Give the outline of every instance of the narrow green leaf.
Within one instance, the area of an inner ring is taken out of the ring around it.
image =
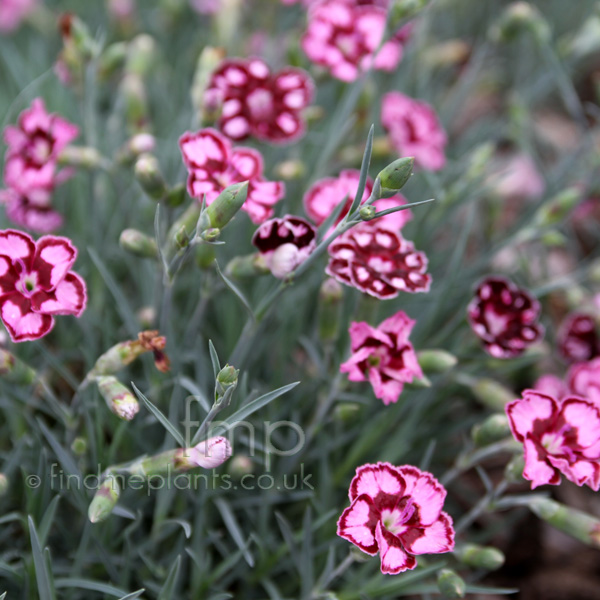
[[[428,203],[435,201],[435,198],[425,200],[411,203],[395,207],[381,211],[376,213],[374,219],[376,219],[384,216],[390,214],[411,208],[420,205]]]
[[[299,570],[300,566],[300,562],[299,555],[292,528],[286,518],[280,512],[275,512],[275,516],[282,534],[288,551],[296,568]]]
[[[133,382],[131,382],[132,387],[136,395],[144,404],[148,409],[163,426],[173,437],[176,440],[180,447],[185,447],[185,441],[183,437],[175,427],[161,411],[137,388]]]
[[[51,581],[51,577],[46,567],[46,563],[35,526],[32,517],[28,515],[28,521],[31,545],[38,591],[40,600],[55,600],[53,589]]]
[[[312,527],[312,515],[310,505],[305,509],[302,528],[303,533],[302,546],[300,560],[300,571],[301,579],[302,599],[311,600],[311,593],[314,587],[314,559],[313,550]]]
[[[57,507],[61,497],[57,495],[53,498],[45,512],[40,524],[38,532],[40,543],[42,546],[45,545],[50,529],[53,523]]]
[[[183,387],[195,397],[198,401],[204,410],[208,413],[211,407],[205,395],[195,383],[189,378],[185,376],[180,376],[177,380],[179,384]]]
[[[163,273],[168,273],[168,263],[164,255],[162,245],[162,241],[160,231],[160,203],[157,203],[154,220],[154,231],[155,239],[160,259],[163,269]]]
[[[121,597],[119,600],[133,600],[140,597],[145,591],[145,587],[141,589]]]
[[[240,301],[248,313],[253,322],[257,320],[252,309],[248,301],[244,295],[235,284],[226,277],[222,272],[219,266],[217,261],[215,259],[215,263],[217,272],[225,284],[236,296]]]
[[[0,600],[5,600],[7,593],[8,592],[4,592],[4,593],[1,594],[3,595],[0,595]]]
[[[297,386],[301,382],[294,382],[259,397],[243,406],[237,411],[218,425],[212,433],[212,435],[220,435],[228,431],[230,427],[243,420],[255,412],[261,409],[277,398],[281,396]]]
[[[169,524],[175,524],[180,526],[183,530],[186,538],[189,539],[192,533],[192,529],[191,525],[188,521],[181,519],[167,519],[161,522],[161,526]]]
[[[361,202],[363,196],[367,181],[371,158],[374,132],[374,125],[371,125],[367,139],[361,166],[359,182],[356,194],[349,211],[348,215],[352,215],[358,208]]]
[[[216,378],[221,369],[221,368],[217,352],[211,340],[209,340],[208,343],[209,347],[209,351],[212,364],[214,373],[214,377]]]
[[[8,522],[15,521],[19,521],[23,518],[21,514],[16,512],[12,512],[0,517],[0,525],[1,525]]]
[[[180,569],[181,556],[177,556],[177,557],[170,569],[170,570],[164,585],[159,595],[157,600],[171,600],[176,597],[175,590]]]
[[[228,502],[222,498],[216,498],[214,501],[232,538],[242,553],[243,557],[250,567],[254,567],[254,559],[247,547],[243,534],[232,510]]]
[[[338,220],[349,198],[347,194],[336,206],[334,209],[323,223],[318,229],[319,235],[319,240],[325,239],[325,235]]]
[[[88,590],[110,595],[121,599],[127,592],[111,585],[91,580],[76,578],[60,578],[55,581],[55,586],[57,589],[70,588]]]

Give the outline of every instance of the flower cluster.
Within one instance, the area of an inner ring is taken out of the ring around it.
[[[506,410],[514,437],[524,445],[525,467],[523,476],[532,482],[532,488],[546,484],[558,485],[560,481],[560,473],[578,485],[587,485],[596,491],[600,488],[600,407],[592,402],[579,397],[567,397],[561,400],[534,390],[525,390],[521,398],[508,404]]]
[[[380,554],[382,574],[396,574],[417,567],[416,555],[450,552],[454,547],[454,531],[451,517],[442,510],[447,491],[431,474],[409,465],[396,467],[388,463],[380,462],[376,464],[366,464],[358,468],[349,488],[350,507],[346,508],[338,520],[337,533],[369,555]]]
[[[310,6],[308,17],[307,29],[301,41],[302,48],[310,60],[329,69],[334,77],[347,82],[356,80],[360,73],[372,67],[387,71],[393,71],[402,59],[403,47],[410,32],[410,27],[403,28],[389,40],[382,44],[386,23],[386,9],[370,3],[360,3],[353,0],[326,0]]]
[[[360,381],[369,380],[377,397],[386,405],[397,401],[403,389],[404,384],[412,382],[414,378],[422,378],[423,374],[412,345],[408,339],[415,322],[402,311],[399,312],[385,320],[375,329],[366,322],[353,322],[349,330],[351,342],[352,357],[340,366],[340,371],[347,373],[350,381]]]
[[[468,312],[469,323],[476,334],[482,341],[487,352],[495,358],[511,358],[520,355],[529,346],[541,338],[543,334],[543,328],[537,321],[540,311],[540,303],[526,291],[519,288],[508,279],[501,277],[489,277],[479,284],[475,296],[469,305]]]
[[[304,131],[305,125],[301,113],[312,101],[314,89],[313,83],[308,74],[301,69],[288,67],[273,75],[265,62],[257,58],[250,59],[230,59],[223,61],[213,73],[204,96],[205,107],[210,111],[220,111],[218,126],[221,131],[230,138],[237,141],[245,139],[251,135],[259,139],[275,143],[284,143],[292,141],[301,136]]]
[[[33,102],[31,107],[20,114],[17,126],[8,126],[4,132],[4,140],[7,146],[4,170],[4,179],[7,189],[0,191],[0,201],[6,205],[7,216],[15,223],[34,231],[45,233],[56,230],[62,224],[62,216],[52,208],[51,201],[54,188],[68,177],[69,171],[57,171],[57,161],[60,153],[78,134],[78,127],[54,114],[48,114],[42,99],[37,97]]]
[[[342,283],[356,288],[363,292],[380,299],[390,299],[396,297],[402,291],[414,293],[429,291],[431,277],[427,272],[427,258],[424,253],[415,250],[413,243],[404,239],[400,233],[396,233],[376,222],[357,225],[337,238],[328,247],[330,259],[325,272]]]
[[[194,133],[186,132],[180,137],[179,144],[184,162],[188,171],[187,187],[189,195],[200,200],[205,195],[207,205],[211,204],[221,191],[232,184],[249,181],[247,198],[242,207],[248,214],[254,223],[261,223],[273,215],[273,206],[285,195],[285,185],[281,182],[271,182],[263,179],[263,160],[261,154],[252,148],[242,147],[233,147],[227,138],[212,128],[206,128]]]
[[[442,169],[446,163],[445,152],[445,146],[447,142],[447,136],[432,107],[423,101],[415,100],[399,92],[394,91],[385,95],[382,100],[381,121],[384,128],[389,134],[392,145],[400,156],[414,156],[416,165],[425,170],[436,171]]]
[[[44,236],[35,242],[29,235],[11,229],[0,231],[0,316],[11,338],[15,342],[37,339],[47,334],[54,327],[54,315],[69,314],[80,316],[86,306],[86,287],[82,278],[70,270],[77,256],[77,250],[66,237]]]

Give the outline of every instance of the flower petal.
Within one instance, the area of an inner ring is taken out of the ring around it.
[[[536,421],[546,421],[555,415],[558,411],[558,402],[551,397],[533,390],[524,390],[523,397],[507,404],[505,409],[509,419],[511,429],[515,437],[518,441],[522,442],[528,434],[533,432]]]
[[[421,528],[411,528],[405,533],[400,536],[403,544],[407,551],[414,555],[422,554],[450,552],[454,547],[454,532],[451,518],[446,512],[441,512],[438,519],[428,526]]]
[[[406,487],[405,494],[411,496],[414,502],[419,508],[419,522],[423,525],[430,525],[439,519],[446,495],[446,490],[437,480],[433,475],[410,466],[403,466],[398,469],[405,482]]]
[[[525,467],[523,473],[524,478],[531,481],[531,485],[532,489],[544,484],[557,485],[560,483],[560,476],[558,470],[550,465],[541,452],[537,445],[530,439],[528,438],[523,441],[524,447],[524,451]]]
[[[385,574],[396,574],[408,570],[414,569],[417,563],[415,557],[405,551],[399,538],[385,529],[379,520],[376,526],[375,532],[377,543],[379,547],[381,562],[381,572]]]
[[[42,289],[49,291],[55,288],[63,279],[75,261],[77,256],[77,250],[67,238],[48,235],[38,239],[36,246],[36,253],[33,263],[32,270],[37,272],[38,276],[38,283]]]
[[[35,243],[30,236],[17,230],[7,229],[0,232],[0,254],[9,258],[14,262],[21,259],[28,267],[35,254]]]
[[[0,316],[13,342],[18,342],[39,339],[48,333],[52,328],[54,324],[54,320],[52,316],[32,312],[30,303],[28,299],[17,293],[12,294],[8,294],[0,298]]]
[[[373,506],[371,500],[368,495],[364,494],[358,497],[353,501],[352,505],[344,510],[337,523],[337,534],[359,547],[362,551],[373,556],[377,553],[378,547],[374,534],[375,526],[378,520],[378,515]]]
[[[51,292],[38,292],[32,298],[32,309],[36,312],[55,315],[58,314],[72,314],[79,317],[85,308],[87,301],[86,287],[85,283],[81,277],[75,273],[69,272],[65,277]]]
[[[405,485],[404,481],[400,474],[398,469],[389,463],[379,462],[376,464],[366,464],[357,468],[355,476],[350,484],[349,493],[350,500],[353,501],[360,495],[365,494],[374,499],[381,493],[392,495],[399,495],[403,493]]]

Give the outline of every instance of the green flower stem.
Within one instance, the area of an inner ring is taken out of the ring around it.
[[[477,502],[473,508],[458,521],[455,523],[455,531],[457,534],[463,531],[484,513],[496,510],[500,507],[499,501],[502,495],[509,486],[509,482],[504,479],[492,490],[491,490]]]

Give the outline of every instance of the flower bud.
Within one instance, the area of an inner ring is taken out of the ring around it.
[[[496,570],[503,566],[505,559],[504,554],[496,548],[489,546],[482,546],[474,544],[466,544],[455,549],[454,554],[459,561],[466,565],[474,568],[483,569],[490,571]]]
[[[141,77],[133,73],[127,73],[122,80],[119,89],[119,93],[123,97],[125,108],[125,114],[128,130],[133,133],[139,133],[144,131],[148,124],[148,103],[145,85]]]
[[[492,30],[491,34],[494,41],[501,42],[506,42],[514,40],[523,33],[527,32],[531,33],[538,42],[545,43],[549,41],[550,37],[550,29],[547,22],[538,10],[528,2],[520,1],[511,4],[507,7],[501,17],[499,22]]]
[[[471,436],[476,445],[483,446],[496,442],[510,435],[511,432],[508,419],[505,414],[494,414],[489,417],[479,424],[476,424],[472,429]]]
[[[195,251],[195,258],[197,266],[202,269],[209,269],[214,268],[215,254],[215,250],[214,245],[208,244],[197,244]]]
[[[251,474],[254,470],[254,464],[251,458],[247,456],[241,455],[237,455],[230,461],[228,471],[231,476],[237,479],[241,478],[245,475]]]
[[[475,381],[471,389],[476,398],[485,406],[498,411],[504,411],[505,405],[515,399],[516,395],[510,390],[494,380],[486,378],[482,378]]]
[[[374,218],[376,214],[376,210],[374,206],[370,205],[363,205],[359,210],[359,214],[360,218],[364,221],[368,221]]]
[[[119,241],[120,246],[125,250],[137,256],[144,258],[158,258],[158,250],[156,241],[152,238],[135,229],[126,229],[121,233]]]
[[[341,309],[343,298],[343,290],[341,284],[336,280],[332,278],[327,278],[321,285],[319,293],[318,316],[318,327],[320,339],[324,342],[332,342],[338,338],[340,329]]]
[[[334,411],[334,419],[335,419],[344,423],[353,421],[360,412],[361,406],[360,404],[352,402],[341,402],[336,405]]]
[[[226,266],[225,275],[237,278],[253,277],[267,274],[270,272],[263,256],[260,252],[248,255],[235,257]]]
[[[202,232],[201,237],[204,241],[211,243],[217,241],[220,236],[221,232],[220,228],[208,228]]]
[[[285,180],[292,180],[301,178],[305,174],[306,168],[304,163],[299,160],[287,160],[276,165],[274,169],[275,175],[279,178]]]
[[[7,350],[0,348],[0,377],[6,380],[10,383],[18,385],[31,385],[36,379],[38,373]]]
[[[99,58],[98,73],[100,78],[104,80],[108,79],[124,66],[127,55],[127,43],[123,42],[117,42],[111,44],[104,50]]]
[[[135,165],[135,174],[138,181],[148,196],[156,200],[160,200],[166,196],[168,191],[165,181],[160,170],[160,166],[156,157],[150,154],[143,154],[138,159]]]
[[[529,501],[529,508],[537,516],[550,524],[560,530],[590,546],[600,548],[600,519],[581,511],[569,507],[547,498],[536,496],[532,496]]]
[[[216,381],[215,394],[216,392],[216,402],[228,402],[230,399],[238,383],[239,370],[236,370],[233,366],[227,365],[221,369],[217,376]]]
[[[522,454],[514,456],[505,467],[504,474],[505,479],[510,483],[521,483],[523,480],[523,473],[525,466],[524,458]]]
[[[437,581],[438,588],[444,597],[451,599],[464,598],[466,590],[466,585],[464,581],[455,571],[448,569],[443,569],[439,571]]]
[[[178,184],[169,190],[166,198],[166,202],[169,206],[174,207],[181,206],[179,205],[183,204],[186,198],[186,188],[185,184]]]
[[[109,409],[118,417],[127,421],[131,421],[139,411],[139,405],[137,400],[127,387],[126,387],[113,376],[104,375],[96,378],[95,380],[101,395],[105,400]]]
[[[121,490],[117,478],[112,475],[108,475],[97,491],[88,509],[88,518],[93,523],[101,522],[107,518],[112,512],[119,498]]]
[[[403,188],[408,181],[412,174],[414,163],[414,157],[406,157],[404,158],[400,158],[386,166],[378,175],[382,188],[383,192],[392,191],[396,192]]]
[[[450,353],[446,351],[438,349],[433,349],[431,350],[424,350],[417,352],[417,359],[422,370],[426,373],[445,373],[454,367],[458,361],[456,357]]]
[[[244,182],[231,185],[226,188],[217,197],[205,210],[206,215],[211,228],[223,229],[241,208],[246,200],[248,191],[248,182]]]
[[[213,113],[215,109],[211,106],[206,106],[204,102],[205,98],[204,94],[208,86],[212,74],[226,54],[224,49],[205,46],[200,54],[197,62],[192,85],[190,93],[193,105],[199,111],[205,110],[209,113]],[[215,114],[209,114],[206,116],[210,119]]]
[[[170,256],[178,249],[177,247],[176,238],[182,228],[184,228],[188,233],[194,231],[200,217],[201,209],[201,203],[194,201],[188,207],[176,221],[172,225],[167,234],[168,248],[166,253]]]
[[[534,218],[534,225],[540,227],[549,227],[562,223],[571,211],[578,203],[581,199],[582,195],[582,191],[575,187],[571,187],[562,191],[547,202],[541,207],[537,211]]]
[[[149,34],[139,34],[129,44],[127,59],[125,68],[127,72],[143,77],[149,74],[156,64],[156,42]]]
[[[5,496],[7,493],[9,489],[9,481],[7,477],[4,473],[0,473],[0,497]]]
[[[190,240],[185,227],[186,226],[182,226],[176,233],[174,238],[175,246],[178,250],[185,249],[189,244]]]
[[[409,387],[415,389],[421,389],[428,388],[432,386],[431,380],[427,376],[423,375],[423,377],[413,379],[413,381],[406,384]]]
[[[156,140],[154,136],[148,133],[138,133],[129,139],[118,151],[116,159],[120,164],[131,164],[142,154],[154,152],[156,145]]]
[[[73,441],[71,445],[71,450],[75,455],[80,457],[86,454],[88,446],[86,438],[80,437],[76,437]]]
[[[66,146],[61,152],[58,158],[59,164],[68,166],[92,169],[101,167],[103,162],[105,162],[101,155],[95,148],[80,146]]]

